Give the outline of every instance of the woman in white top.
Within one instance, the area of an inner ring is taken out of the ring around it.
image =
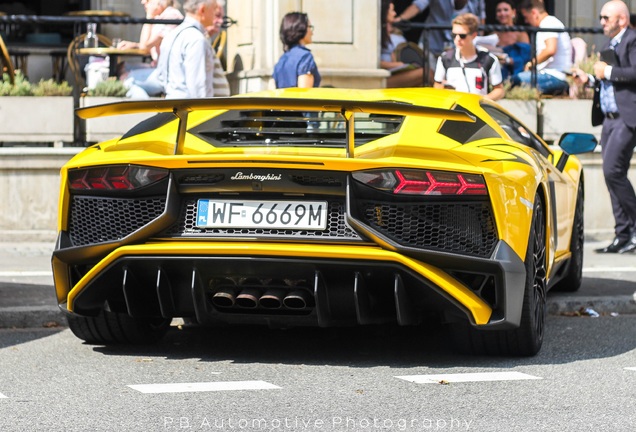
[[[139,49],[147,51],[155,63],[159,54],[159,47],[166,33],[177,26],[173,24],[153,24],[147,23],[142,26],[139,42],[129,41],[120,41],[116,48],[125,49]],[[145,10],[147,19],[183,20],[184,16],[178,9],[179,5],[172,0],[140,0]]]

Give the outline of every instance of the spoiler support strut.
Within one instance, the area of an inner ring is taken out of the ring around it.
[[[174,112],[179,121],[177,134],[176,139],[174,154],[177,155],[183,154],[185,143],[185,139],[187,128],[187,121],[190,110],[186,109],[175,109]]]
[[[341,112],[346,121],[346,139],[347,143],[346,154],[347,158],[354,158],[355,140],[354,117],[354,113],[351,111],[347,111],[343,109]]]

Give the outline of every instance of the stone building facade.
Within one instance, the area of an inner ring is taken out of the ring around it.
[[[315,28],[314,42],[310,47],[323,77],[323,84],[339,87],[374,88],[383,86],[388,73],[379,69],[380,33],[380,0],[226,0],[226,14],[238,22],[228,29],[227,48],[227,69],[234,93],[243,93],[272,88],[271,73],[274,65],[283,51],[278,35],[280,22],[285,13],[292,11],[307,12]],[[607,0],[554,0],[554,14],[569,27],[600,27],[598,17],[602,6]],[[140,18],[144,12],[140,2],[119,0],[92,0],[91,5],[95,8],[119,10]],[[575,34],[571,36],[581,36],[588,44],[588,52],[605,41],[602,35]],[[112,26],[107,32],[125,32],[125,37],[138,38],[139,28],[133,26]],[[630,9],[636,12],[636,0],[625,0]],[[498,0],[485,0],[488,4]]]

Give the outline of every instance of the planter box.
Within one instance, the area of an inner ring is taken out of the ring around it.
[[[55,148],[36,148],[22,147],[14,148],[0,148],[0,181],[3,186],[0,190],[0,201],[4,206],[4,211],[0,212],[0,234],[4,241],[22,242],[27,241],[54,241],[57,233],[57,214],[60,186],[60,168],[70,159],[83,149],[75,147]]]
[[[591,118],[592,100],[582,99],[542,99],[543,109],[543,138],[548,141],[557,141],[563,133],[572,132],[591,133],[600,139],[601,130],[601,126],[592,127],[591,122]],[[537,102],[533,101],[512,100],[504,99],[497,102],[503,107],[536,133],[537,130]]]
[[[115,138],[121,136],[137,124],[146,119],[155,115],[154,113],[142,113],[138,114],[132,114],[90,119],[86,120],[86,142],[99,142]],[[116,102],[131,101],[127,98],[86,96],[80,100],[80,107],[86,107]]]
[[[0,130],[0,141],[11,142],[73,142],[74,117],[73,97],[54,96],[46,97],[24,96],[1,96],[0,101],[0,116],[2,123]]]
[[[515,100],[506,99],[505,98],[496,102],[513,115],[533,131],[537,131],[537,118],[536,103],[535,101]]]
[[[562,134],[568,132],[590,133],[596,136],[600,140],[602,126],[592,127],[591,123],[592,99],[544,99],[543,117],[544,135],[544,139],[557,141]]]

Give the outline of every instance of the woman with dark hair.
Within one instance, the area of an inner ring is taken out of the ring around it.
[[[502,64],[502,72],[505,79],[523,70],[524,65],[530,60],[531,54],[531,50],[529,37],[527,33],[523,31],[509,31],[505,32],[497,32],[499,39],[497,46],[502,50],[505,55],[499,57]],[[496,19],[500,24],[513,27],[516,23],[517,14],[515,2],[508,0],[502,0],[497,3],[496,12]]]
[[[273,76],[277,88],[299,87],[304,88],[319,87],[321,79],[317,66],[310,51],[306,46],[312,42],[313,30],[313,26],[310,22],[307,14],[299,12],[290,12],[283,17],[280,28],[280,38],[283,43],[284,53],[275,66]]]
[[[529,37],[527,33],[523,31],[496,31],[496,46],[489,46],[483,43],[477,42],[488,49],[499,58],[502,68],[502,74],[505,79],[519,72],[523,71],[525,64],[530,60],[531,52]],[[499,0],[496,5],[496,19],[498,24],[506,26],[515,26],[517,18],[516,2],[512,0]],[[488,36],[483,39],[490,38]]]
[[[517,19],[517,12],[515,2],[512,0],[502,0],[497,3],[495,13],[496,11],[496,18],[499,24],[507,26],[512,26],[516,25]],[[503,47],[511,45],[515,43],[530,43],[529,36],[525,31],[502,31],[496,33],[499,39],[498,46]]]
[[[417,64],[407,64],[397,58],[395,52],[397,47],[407,43],[406,38],[395,30],[392,24],[395,20],[396,14],[392,0],[382,0],[380,10],[382,26],[381,31],[381,46],[380,67],[391,71],[391,76],[387,78],[386,86],[389,88],[402,87],[414,87],[423,85],[423,68]]]

